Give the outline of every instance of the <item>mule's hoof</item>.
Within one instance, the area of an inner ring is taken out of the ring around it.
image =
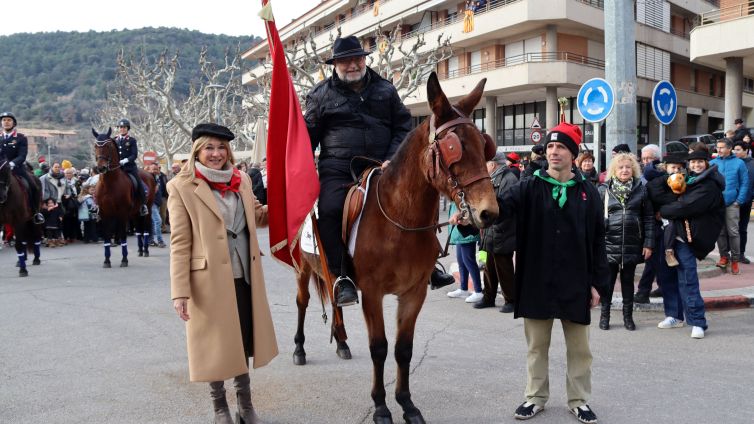
[[[410,424],[426,424],[425,420],[424,420],[422,415],[418,410],[417,412],[411,415],[404,413],[403,416],[405,423]]]
[[[340,348],[336,349],[336,353],[341,359],[348,360],[352,359],[352,355],[350,349],[351,348],[346,347],[344,348]]]
[[[121,267],[128,267],[128,261],[121,261],[120,266]]]
[[[306,363],[306,355],[304,354],[295,354],[294,352],[293,357],[294,366],[295,365],[305,365]]]
[[[36,258],[34,259],[33,260],[32,265],[40,265],[41,263],[40,259]]]
[[[109,262],[104,262],[103,264],[103,268],[111,268],[111,263]]]
[[[24,268],[19,270],[19,277],[27,277],[28,275],[28,271]]]
[[[141,250],[140,252],[139,250],[138,255],[140,257],[144,256],[144,254]]]
[[[150,256],[148,251],[145,251],[144,253],[144,257],[148,257]]]
[[[373,422],[376,424],[393,424],[392,416],[389,410],[386,406],[381,406],[376,409],[373,415]]]

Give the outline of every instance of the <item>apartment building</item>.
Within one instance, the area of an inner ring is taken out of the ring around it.
[[[545,129],[555,125],[559,116],[557,99],[564,96],[570,99],[566,112],[568,121],[582,125],[586,143],[593,140],[592,126],[583,122],[576,109],[574,100],[580,86],[590,78],[605,76],[604,0],[481,0],[474,14],[474,30],[465,33],[463,21],[466,4],[457,0],[380,0],[375,8],[375,0],[326,0],[280,30],[282,43],[292,43],[312,31],[321,56],[328,57],[331,49],[330,37],[338,27],[344,35],[357,35],[367,49],[375,49],[374,29],[379,23],[386,31],[398,26],[405,44],[422,33],[427,41],[426,52],[439,35],[450,36],[453,52],[452,58],[438,64],[437,69],[444,90],[451,99],[462,97],[482,78],[487,78],[485,94],[473,116],[479,128],[492,135],[502,150],[526,152],[532,147],[531,127],[536,118]],[[725,113],[726,61],[714,60],[694,62],[690,60],[690,35],[703,14],[720,8],[719,1],[695,0],[640,0],[635,3],[636,64],[637,68],[637,143],[657,142],[659,131],[650,103],[651,92],[658,80],[670,80],[678,90],[679,106],[676,119],[666,130],[666,136],[670,141],[687,134],[706,133],[723,128]],[[754,127],[754,69],[747,65],[742,72],[742,115]],[[420,90],[404,102],[418,121],[429,113],[424,90]],[[263,43],[245,52],[244,58],[264,61],[268,54],[267,44]],[[244,84],[254,84],[261,66],[244,75]]]

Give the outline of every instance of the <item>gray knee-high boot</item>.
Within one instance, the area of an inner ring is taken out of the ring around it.
[[[210,395],[213,403],[214,417],[214,424],[234,424],[230,412],[225,394],[224,383],[223,381],[210,382]]]
[[[238,412],[237,419],[239,424],[259,424],[260,421],[255,411],[251,401],[250,378],[248,373],[244,373],[234,378],[234,385],[236,389]]]

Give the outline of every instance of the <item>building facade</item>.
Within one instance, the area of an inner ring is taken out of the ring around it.
[[[557,124],[559,118],[558,97],[566,97],[570,100],[565,112],[567,121],[582,125],[586,144],[593,140],[592,125],[584,123],[576,109],[574,98],[583,83],[592,78],[605,76],[604,0],[480,0],[473,3],[473,29],[465,32],[464,17],[469,2],[430,0],[326,0],[279,31],[283,43],[294,43],[313,31],[318,52],[324,59],[330,55],[331,38],[339,27],[342,34],[359,36],[366,49],[375,49],[374,29],[378,24],[387,31],[399,26],[402,40],[407,44],[421,34],[427,42],[419,53],[428,51],[439,35],[450,36],[454,56],[436,66],[444,91],[452,101],[468,93],[480,79],[487,78],[485,94],[473,116],[479,128],[492,135],[501,150],[527,152],[533,146],[531,125],[537,120],[545,130]],[[703,14],[721,8],[718,1],[694,0],[635,1],[635,19],[637,84],[637,141],[639,145],[658,142],[659,128],[650,104],[651,91],[661,79],[672,81],[678,92],[679,105],[676,119],[666,130],[666,140],[674,140],[688,134],[707,133],[724,128],[726,81],[726,65],[724,61],[691,62],[691,35]],[[741,74],[741,116],[754,127],[754,70],[746,66]],[[417,121],[429,113],[424,90],[419,90],[404,101]],[[245,52],[244,58],[264,61],[268,54],[266,42]],[[259,65],[244,76],[244,84],[254,84],[263,66]]]

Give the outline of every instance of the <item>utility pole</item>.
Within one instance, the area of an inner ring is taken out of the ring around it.
[[[637,103],[636,99],[637,85],[635,43],[634,1],[623,1],[611,0],[604,2],[605,30],[605,79],[615,88],[616,96],[614,109],[610,118],[606,119],[606,138],[605,143],[607,155],[606,159],[609,163],[609,154],[617,144],[627,144],[633,153],[637,153]]]

